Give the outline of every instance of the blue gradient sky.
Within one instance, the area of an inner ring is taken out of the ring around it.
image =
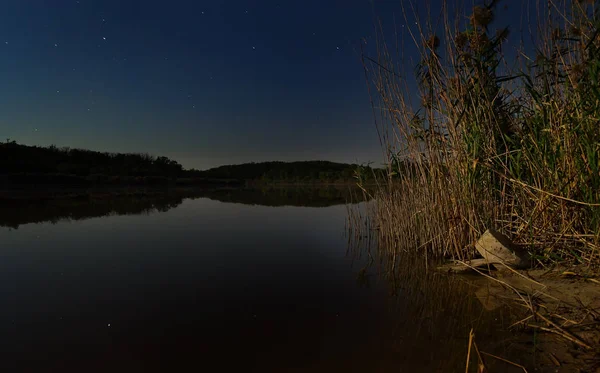
[[[322,159],[351,162],[383,161],[373,121],[367,89],[358,51],[360,38],[374,36],[373,6],[368,0],[304,0],[300,1],[268,0],[190,1],[122,0],[7,0],[0,5],[0,135],[27,144],[67,146],[119,152],[144,152],[172,157],[187,167],[203,168],[246,161]],[[377,12],[387,17],[401,14],[400,0],[375,2]],[[441,1],[435,0],[431,5],[435,8]]]

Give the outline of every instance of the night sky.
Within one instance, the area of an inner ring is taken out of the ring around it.
[[[158,0],[7,0],[0,4],[0,136],[25,144],[66,146],[113,152],[144,152],[172,157],[187,167],[204,168],[225,164],[272,160],[302,160],[319,159],[349,162],[381,162],[383,158],[374,124],[359,52],[361,38],[374,36],[374,11],[389,18],[395,12],[400,16],[400,1],[375,1],[375,7],[367,0],[242,1]]]

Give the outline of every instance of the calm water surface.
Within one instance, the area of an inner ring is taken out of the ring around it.
[[[185,200],[159,209],[135,209],[135,215],[110,215],[70,221],[56,218],[54,222],[7,224],[0,228],[0,335],[2,372],[128,372],[167,371],[352,372],[427,371],[463,371],[468,332],[472,326],[480,330],[481,345],[506,352],[496,333],[508,322],[501,311],[486,311],[475,297],[466,295],[470,286],[444,277],[413,276],[416,261],[394,281],[377,276],[381,272],[367,253],[349,249],[345,234],[346,206],[312,207],[288,206],[274,207],[223,202],[202,198]],[[54,207],[63,216],[72,216],[68,207]],[[35,207],[29,206],[29,214],[34,214]]]

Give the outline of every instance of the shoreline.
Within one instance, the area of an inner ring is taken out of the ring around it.
[[[10,188],[0,187],[0,201],[48,200],[55,199],[100,198],[109,198],[127,196],[155,196],[167,194],[189,194],[231,190],[236,191],[249,190],[256,191],[274,189],[304,189],[308,190],[323,189],[333,189],[337,190],[348,189],[360,190],[355,184],[347,183],[283,183],[271,184],[261,183],[257,184],[234,185],[229,184],[195,185],[182,185],[178,184],[160,185],[107,185],[74,187],[70,186],[42,185],[11,186]]]
[[[520,343],[525,349],[533,336],[535,353],[540,356],[540,363],[546,368],[558,371],[595,371],[600,365],[596,351],[600,350],[600,282],[597,271],[582,265],[576,266],[557,265],[551,268],[514,269],[500,266],[490,267],[490,272],[483,268],[475,268],[464,262],[458,264],[450,262],[437,267],[437,271],[453,276],[461,276],[478,284],[475,295],[485,309],[490,311],[504,306],[515,307],[524,317],[506,328],[515,331],[520,337]]]

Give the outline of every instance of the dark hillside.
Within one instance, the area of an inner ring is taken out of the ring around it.
[[[163,156],[155,156],[148,154],[100,152],[82,149],[30,146],[8,141],[0,144],[0,188],[10,189],[47,186],[64,187],[114,186],[147,185],[152,186],[169,185],[211,187],[226,186],[233,187],[258,183],[303,184],[355,184],[358,180],[356,175],[361,174],[361,182],[372,180],[374,171],[382,175],[381,170],[350,164],[322,161],[272,162],[250,163],[222,166],[202,171],[192,169],[186,170],[176,161]]]

